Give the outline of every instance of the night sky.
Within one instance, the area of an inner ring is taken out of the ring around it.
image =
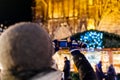
[[[3,24],[8,26],[9,25],[13,24],[17,22],[26,21],[32,21],[32,9],[31,11],[32,0],[0,0],[0,24],[3,23]]]

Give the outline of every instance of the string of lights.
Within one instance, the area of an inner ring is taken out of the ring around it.
[[[96,49],[94,48],[98,49],[102,49],[103,47],[103,33],[99,32],[89,31],[91,32],[86,32],[85,34],[80,36],[80,41],[81,41],[87,44],[87,48],[91,48]]]

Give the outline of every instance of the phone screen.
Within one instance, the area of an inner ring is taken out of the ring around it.
[[[62,48],[67,48],[67,41],[66,40],[62,40],[59,42],[59,46]]]

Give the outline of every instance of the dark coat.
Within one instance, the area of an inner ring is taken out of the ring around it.
[[[105,76],[102,70],[102,64],[100,63],[99,62],[96,66],[96,75],[98,79],[98,80],[102,80]]]
[[[72,53],[74,62],[79,72],[79,74],[80,80],[97,80],[95,73],[93,69],[88,61],[82,53],[81,54],[79,50],[75,50],[77,51],[72,52],[74,51],[70,52]]]
[[[63,71],[64,73],[64,77],[65,79],[63,80],[67,80],[70,74],[70,62],[71,61],[67,60],[63,63],[65,63]]]
[[[110,80],[115,80],[116,74],[115,70],[111,65],[108,69],[107,74],[107,79]]]
[[[70,62],[71,61],[67,60],[63,63],[65,63],[64,68],[64,70],[62,71],[66,72],[70,72]]]

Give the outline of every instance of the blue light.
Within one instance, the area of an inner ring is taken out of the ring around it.
[[[90,32],[86,32],[85,34],[80,36],[80,41],[81,41],[87,44],[87,48],[93,48],[102,49],[103,47],[103,39],[102,41],[103,37],[103,33],[99,32],[91,31]]]

